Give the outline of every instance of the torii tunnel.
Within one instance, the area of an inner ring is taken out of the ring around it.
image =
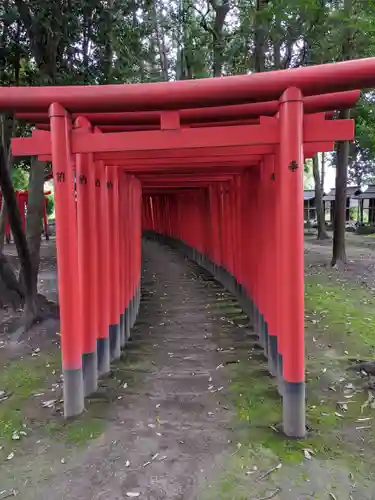
[[[176,82],[101,86],[0,88],[0,110],[14,112],[20,118],[35,124],[31,137],[12,139],[12,149],[14,156],[38,156],[42,161],[52,160],[55,186],[56,232],[64,388],[64,412],[66,417],[78,415],[84,410],[85,397],[97,389],[98,377],[109,373],[111,360],[115,360],[127,345],[140,304],[141,248],[142,233],[172,245],[210,271],[238,300],[250,319],[268,360],[269,371],[276,377],[283,404],[282,430],[290,437],[304,437],[305,431],[303,170],[304,159],[320,152],[333,150],[335,141],[354,139],[353,120],[332,119],[333,111],[354,106],[359,96],[358,89],[375,87],[375,58],[258,74]]]

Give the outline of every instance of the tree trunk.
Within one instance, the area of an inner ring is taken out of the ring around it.
[[[346,203],[347,199],[346,195],[347,187],[348,167],[350,147],[349,141],[337,142],[336,190],[335,195],[334,230],[333,247],[331,266],[336,265],[337,261],[346,262],[345,230],[346,218]],[[344,0],[344,10],[346,25],[343,33],[342,50],[342,60],[346,60],[350,59],[352,51],[353,35],[353,29],[351,21],[351,17],[353,9],[353,0]],[[346,119],[350,118],[350,110],[341,110],[339,114],[339,119]]]
[[[328,239],[329,237],[326,231],[325,223],[324,210],[321,186],[319,170],[319,161],[318,154],[315,154],[313,158],[313,173],[315,185],[315,201],[317,218],[318,228],[318,232],[317,239],[320,240]]]
[[[21,282],[24,286],[25,296],[25,309],[28,315],[24,318],[26,322],[25,325],[26,329],[31,325],[30,321],[34,321],[36,314],[36,305],[35,284],[32,262],[25,234],[22,227],[22,222],[17,203],[15,191],[11,179],[4,154],[4,148],[0,144],[0,185],[5,203],[7,208],[10,226],[13,234],[20,262],[20,274],[22,278]],[[31,313],[33,316],[31,320]]]
[[[265,71],[265,43],[267,30],[264,25],[262,17],[262,9],[268,4],[268,0],[256,0],[255,10],[256,9],[255,15],[254,30],[254,72],[261,72]],[[280,51],[275,60],[276,64],[280,64],[280,60],[278,58],[280,55]],[[279,47],[275,47],[275,50],[279,50]]]
[[[215,13],[213,33],[212,32],[213,40],[213,76],[218,77],[222,76],[222,72],[224,60],[223,56],[224,48],[224,35],[223,31],[226,17],[230,9],[229,0],[222,0],[221,4],[218,0],[210,0],[210,3],[213,8]]]
[[[325,152],[321,153],[321,191],[323,195],[324,193],[325,173]]]
[[[37,300],[37,294],[38,276],[40,260],[40,252],[42,229],[42,225],[44,206],[44,164],[40,162],[37,158],[32,158],[31,163],[28,194],[28,199],[26,225],[26,234],[28,247],[30,255],[32,270],[32,293],[30,297],[27,296],[24,311],[25,323],[28,324],[34,321],[38,313]]]
[[[113,37],[112,28],[113,4],[114,4],[113,0],[110,0],[105,11],[106,40],[105,41],[103,54],[102,61],[102,73],[103,71],[102,82],[106,84],[111,83],[113,64],[113,58],[112,35]]]
[[[4,152],[4,156],[6,163],[6,167],[10,173],[12,166],[12,157],[10,145],[10,139],[14,134],[16,127],[16,121],[13,116],[1,115],[0,119],[1,135],[1,142],[3,146]],[[0,216],[0,250],[3,250],[5,236],[7,215],[6,206],[4,202],[1,207]]]
[[[162,27],[160,23],[160,16],[158,12],[155,0],[152,3],[152,9],[151,14],[155,32],[156,42],[158,48],[160,63],[160,72],[162,80],[168,81],[169,77],[168,72],[168,63],[167,52],[165,43],[164,32]]]
[[[7,215],[6,206],[3,202],[1,207],[0,214],[0,249],[1,253],[4,249],[5,239],[6,227]]]
[[[346,263],[347,259],[346,254],[345,236],[346,214],[347,190],[347,177],[348,169],[349,147],[349,141],[342,141],[337,143],[337,156],[335,194],[335,205],[333,227],[334,225],[333,248],[333,252],[331,264],[334,267],[338,261]],[[340,119],[348,119],[350,116],[350,110],[342,110],[340,113]]]

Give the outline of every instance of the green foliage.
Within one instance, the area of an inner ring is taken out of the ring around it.
[[[13,168],[11,172],[12,176],[13,185],[16,190],[22,190],[27,189],[29,180],[29,173],[20,167],[16,167],[18,168]]]
[[[270,1],[240,0],[229,2],[229,9],[221,27],[217,28],[218,10],[226,2],[209,0],[154,0],[141,0],[137,2],[130,0],[64,0],[60,1],[4,0],[0,6],[0,24],[3,42],[0,48],[0,80],[2,85],[69,84],[85,84],[158,81],[163,78],[163,59],[168,79],[211,77],[215,54],[214,47],[217,37],[222,38],[220,54],[223,74],[251,73],[256,69],[256,56],[263,58],[264,69],[268,70],[337,61],[349,57],[361,57],[373,55],[375,47],[375,3],[352,0],[349,16],[344,0],[276,0]],[[351,150],[349,180],[362,185],[374,180],[375,123],[373,110],[375,97],[368,92],[362,98],[354,113],[356,121],[356,141]],[[29,128],[20,123],[17,132],[20,136],[29,132]],[[306,186],[311,187],[310,175],[305,175]]]
[[[304,165],[304,188],[305,190],[309,190],[314,189],[314,181],[312,165],[312,160],[308,159]]]
[[[46,201],[46,206],[47,216],[50,217],[53,215],[54,211],[55,204],[54,201],[54,197],[51,193],[51,195],[48,195]]]

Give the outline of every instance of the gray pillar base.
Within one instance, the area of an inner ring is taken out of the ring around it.
[[[286,436],[294,438],[304,438],[306,434],[305,387],[305,382],[295,383],[288,382],[284,381],[283,408],[283,431]]]
[[[264,345],[263,344],[264,350],[264,354],[267,359],[268,357],[268,327],[267,323],[266,323],[263,315],[261,313],[260,318],[260,327],[261,335],[263,339]]]
[[[84,397],[83,376],[82,369],[78,369],[74,370],[63,370],[63,375],[64,379],[63,384],[64,413],[64,417],[67,418],[74,417],[80,415],[84,410]]]
[[[110,353],[110,360],[119,359],[121,355],[121,347],[120,330],[120,326],[117,324],[111,324],[113,325],[109,325],[109,331]]]
[[[259,343],[264,349],[265,345],[264,336],[262,329],[261,315],[257,307],[255,310],[254,320],[254,324],[255,332],[258,336]]]
[[[130,334],[129,321],[129,311],[127,307],[124,312],[124,321],[125,337],[125,341],[126,343],[129,338]]]
[[[130,332],[133,325],[133,321],[134,307],[134,303],[132,298],[129,303],[128,309],[129,319],[129,332]]]
[[[122,349],[125,345],[126,340],[125,323],[124,313],[123,312],[120,316],[120,335],[121,347]]]
[[[90,353],[86,353],[82,355],[82,367],[83,375],[84,395],[85,397],[97,391],[98,385],[98,368],[97,355],[96,351]]]
[[[132,336],[132,303],[130,300],[128,307],[128,330],[129,340],[131,340]]]
[[[277,355],[277,376],[278,388],[278,392],[280,396],[283,396],[284,387],[283,370],[283,358],[282,356],[279,352]]]
[[[101,338],[97,340],[97,346],[98,368],[98,372],[99,376],[105,375],[109,373],[110,369],[110,345],[109,338]]]
[[[277,347],[277,336],[268,334],[268,368],[271,375],[276,377],[277,375],[277,354],[278,356]]]

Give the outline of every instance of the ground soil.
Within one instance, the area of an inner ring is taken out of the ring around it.
[[[73,452],[66,465],[57,462],[53,452],[54,446],[48,442],[47,457],[35,443],[36,453],[31,469],[29,460],[23,456],[17,472],[23,479],[7,485],[17,489],[24,499],[76,499],[84,500],[104,498],[111,500],[127,498],[127,493],[140,493],[140,498],[159,499],[199,499],[198,487],[215,469],[215,458],[229,448],[231,411],[222,404],[224,390],[228,383],[219,367],[232,352],[224,353],[218,347],[220,327],[228,322],[225,317],[214,316],[208,304],[224,291],[217,286],[207,291],[207,283],[199,274],[198,267],[187,262],[170,250],[161,248],[155,243],[146,243],[143,285],[143,300],[140,317],[135,329],[133,343],[128,356],[137,357],[140,364],[137,370],[143,372],[142,380],[133,387],[130,381],[122,399],[114,405],[110,418],[110,424],[103,436],[83,450]],[[51,462],[51,469],[46,475],[46,458]],[[26,481],[26,489],[18,484]],[[221,390],[213,393],[212,386]],[[63,452],[59,447],[57,458]],[[47,447],[44,440],[41,448]]]
[[[112,379],[103,381],[99,394],[105,399],[97,407],[94,399],[88,403],[88,419],[94,406],[104,422],[103,432],[97,438],[88,440],[81,446],[73,446],[54,439],[39,428],[60,418],[56,410],[42,409],[33,401],[24,410],[38,424],[11,461],[0,462],[0,500],[14,490],[24,500],[87,500],[136,498],[155,500],[202,500],[208,498],[235,500],[271,498],[282,500],[314,498],[368,500],[375,499],[374,486],[371,479],[353,487],[351,469],[331,461],[316,459],[304,462],[301,466],[289,465],[262,481],[257,481],[260,475],[277,464],[274,456],[263,458],[257,455],[255,476],[246,475],[246,492],[234,495],[222,488],[219,493],[208,494],[223,473],[227,458],[231,459],[237,453],[235,428],[236,410],[228,393],[231,379],[228,362],[242,361],[265,364],[256,355],[256,345],[252,331],[233,298],[196,265],[185,260],[175,252],[156,243],[148,242],[144,246],[143,297],[140,314],[126,356],[114,366]],[[333,272],[371,290],[375,287],[375,251],[372,244],[360,244],[350,236],[347,265],[339,267]],[[11,359],[31,354],[37,347],[47,351],[57,347],[59,339],[55,325],[38,325],[29,337],[16,346],[5,330],[0,335],[0,362],[2,366]],[[329,266],[330,242],[318,243],[311,237],[306,240],[306,272],[333,273]],[[57,298],[55,253],[52,241],[43,246],[40,290],[52,300]],[[48,374],[48,385],[59,380],[59,372]],[[60,397],[61,383],[57,395],[46,390],[43,398]],[[106,391],[110,393],[109,400],[105,400]],[[335,481],[335,490],[328,486]]]

